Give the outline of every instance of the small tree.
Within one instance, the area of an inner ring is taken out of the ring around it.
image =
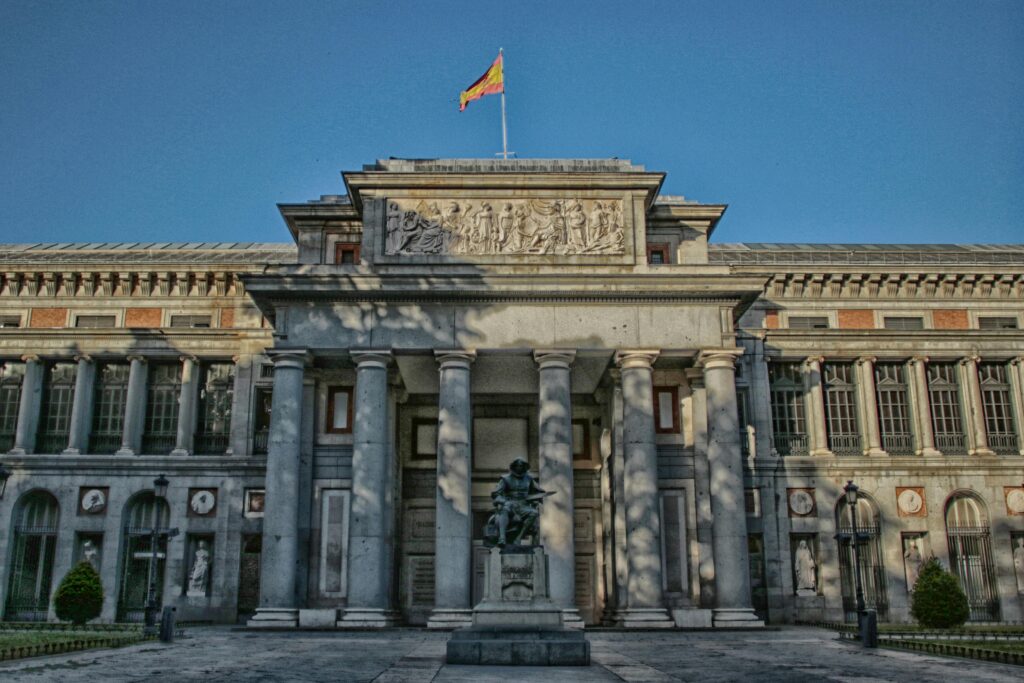
[[[100,615],[103,603],[103,590],[100,576],[89,562],[81,561],[67,573],[61,582],[54,596],[54,606],[57,617],[63,621],[70,621],[77,625],[81,625]]]
[[[930,628],[949,628],[963,625],[969,615],[968,601],[956,578],[944,569],[937,559],[932,557],[923,564],[912,594],[911,613],[921,625]]]

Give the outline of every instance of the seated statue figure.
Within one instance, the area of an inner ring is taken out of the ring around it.
[[[509,472],[500,478],[497,488],[491,493],[494,509],[485,527],[484,542],[487,547],[514,545],[523,545],[523,539],[530,537],[533,546],[539,545],[539,522],[540,506],[544,497],[550,494],[539,487],[535,478],[529,474],[529,466],[526,460],[518,458],[510,464]]]

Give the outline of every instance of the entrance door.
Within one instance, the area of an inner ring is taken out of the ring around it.
[[[259,603],[260,579],[260,569],[262,542],[262,536],[258,534],[243,535],[242,542],[242,550],[240,558],[237,611],[239,623],[244,623],[255,611]]]
[[[161,605],[166,563],[167,543],[166,534],[158,538],[155,556],[152,544],[152,529],[154,524],[166,531],[169,520],[169,507],[165,500],[156,498],[151,491],[139,495],[130,503],[126,517],[128,522],[124,528],[121,584],[119,594],[117,618],[118,622],[143,622],[148,596],[151,570],[155,572],[156,603]]]
[[[21,504],[14,532],[14,539],[6,613],[6,619],[13,621],[46,621],[50,600],[59,510],[57,502],[49,493],[39,491],[28,494]]]

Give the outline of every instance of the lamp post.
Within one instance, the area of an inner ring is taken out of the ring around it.
[[[144,634],[149,635],[155,635],[157,630],[156,623],[156,615],[158,610],[156,597],[157,585],[157,565],[159,558],[158,548],[160,537],[171,538],[178,534],[178,529],[161,529],[160,524],[160,512],[159,501],[166,499],[169,482],[164,475],[160,474],[153,482],[156,504],[154,508],[154,516],[150,534],[151,555],[149,569],[149,583],[147,599],[145,610],[145,618]]]
[[[859,489],[850,479],[844,489],[846,501],[850,511],[851,525],[851,532],[849,540],[852,546],[855,575],[856,605],[860,635],[863,646],[869,648],[877,647],[877,615],[873,610],[869,612],[866,608],[864,597],[860,558],[860,542],[868,539],[866,534],[862,537],[857,527],[857,509]]]

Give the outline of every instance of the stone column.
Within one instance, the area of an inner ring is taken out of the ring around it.
[[[115,455],[137,455],[141,449],[142,437],[144,426],[147,392],[147,368],[146,359],[141,356],[128,356],[130,363],[124,422],[122,434],[122,445]]]
[[[874,371],[874,364],[877,359],[872,356],[864,356],[857,359],[856,366],[859,375],[857,379],[860,398],[860,416],[863,453],[868,456],[881,456],[886,454],[881,444]]]
[[[25,370],[22,382],[14,446],[10,453],[18,455],[34,452],[40,412],[44,366],[38,355],[24,355],[21,360],[25,363]]]
[[[628,605],[628,554],[625,497],[624,410],[621,370],[615,368],[608,370],[613,384],[611,414],[613,439],[611,463],[613,511],[615,588],[615,603],[612,615],[614,623],[621,623]]]
[[[536,350],[533,357],[539,368],[539,473],[541,487],[556,494],[545,500],[541,510],[540,527],[542,543],[548,556],[551,600],[563,610],[563,618],[567,626],[582,626],[575,602],[574,491],[573,485],[572,447],[571,365],[575,358],[575,350]]]
[[[391,351],[353,351],[351,355],[358,368],[354,403],[352,474],[352,493],[348,571],[348,607],[339,625],[345,627],[387,627],[395,623],[390,601],[390,539],[387,534],[388,490],[390,486],[388,442],[388,366],[391,360]]]
[[[85,453],[88,449],[88,444],[92,418],[96,365],[88,355],[79,355],[75,357],[77,364],[75,388],[69,430],[69,443],[63,454],[74,455]]]
[[[435,351],[440,373],[437,439],[437,466],[435,566],[435,605],[428,621],[429,628],[454,628],[470,625],[472,618],[472,494],[471,467],[472,412],[470,382],[470,368],[476,356],[475,351]]]
[[[970,440],[972,447],[969,451],[969,455],[990,456],[996,455],[988,446],[986,425],[977,365],[979,360],[978,356],[970,356],[960,360],[961,376],[965,390],[963,393],[967,415],[965,421],[968,427]]]
[[[715,580],[716,606],[713,611],[713,623],[715,627],[764,626],[753,611],[750,588],[748,545],[743,478],[743,459],[739,442],[735,381],[735,358],[742,353],[742,349],[702,350],[697,363],[703,367],[706,391],[709,438],[707,448],[711,486],[711,505],[714,516],[712,529],[715,560]]]
[[[804,375],[807,401],[806,405],[808,416],[807,422],[809,441],[809,455],[833,455],[828,446],[827,433],[825,423],[825,414],[821,368],[824,357],[808,357],[804,363]]]
[[[183,364],[179,401],[179,412],[175,447],[170,455],[188,455],[193,452],[196,426],[196,420],[199,384],[199,364],[197,358],[193,356],[182,356],[180,359]]]
[[[927,357],[919,356],[910,359],[908,364],[910,373],[910,385],[912,389],[913,402],[912,409],[915,419],[915,423],[918,442],[917,454],[926,457],[940,456],[941,454],[935,447],[934,431],[931,417],[930,400],[927,377]]]
[[[652,364],[659,354],[654,349],[616,352],[616,363],[621,370],[624,407],[623,427],[625,468],[624,473],[625,512],[628,555],[628,606],[623,616],[623,625],[627,627],[654,628],[671,628],[675,623],[670,619],[664,603],[660,527],[660,502],[659,498],[652,370]]]
[[[1011,359],[1008,372],[1011,388],[1014,422],[1017,436],[1018,452],[1024,456],[1024,375],[1024,356]]]
[[[304,371],[309,357],[303,350],[267,351],[274,364],[274,378],[271,419],[266,466],[260,593],[260,606],[248,625],[259,627],[294,627],[298,625],[297,587],[296,582],[298,563],[298,516],[303,388]]]

